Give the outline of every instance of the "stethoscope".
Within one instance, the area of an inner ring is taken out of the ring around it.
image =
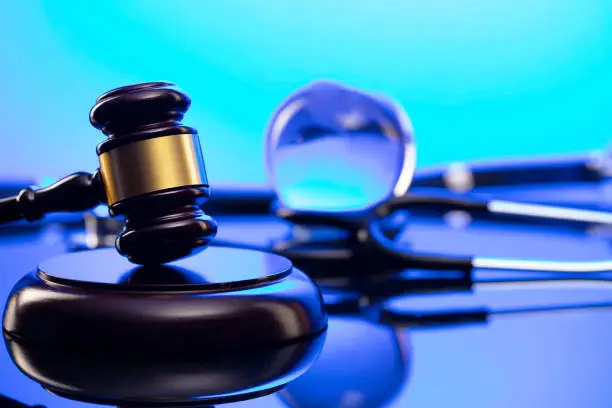
[[[265,156],[273,194],[258,192],[254,194],[225,191],[225,196],[216,199],[213,185],[212,198],[206,209],[209,213],[256,214],[270,214],[270,209],[281,219],[305,231],[335,229],[337,237],[320,239],[320,234],[310,234],[304,239],[276,242],[267,250],[287,256],[298,266],[307,270],[316,278],[349,273],[357,276],[375,274],[379,271],[397,271],[412,268],[440,271],[458,271],[469,274],[476,269],[563,273],[566,278],[600,279],[597,274],[612,270],[612,260],[580,262],[482,257],[461,257],[406,251],[393,241],[403,227],[392,218],[407,210],[411,216],[438,216],[451,212],[461,212],[470,216],[505,221],[529,220],[557,225],[583,226],[612,224],[611,212],[496,200],[473,199],[444,193],[432,195],[413,194],[408,191],[411,186],[443,187],[447,190],[457,192],[487,180],[499,178],[501,185],[565,178],[558,174],[568,175],[577,180],[598,180],[605,177],[605,172],[584,161],[536,164],[512,168],[482,167],[461,172],[452,166],[444,171],[423,171],[415,175],[416,161],[416,144],[411,123],[403,109],[390,100],[332,82],[316,82],[296,91],[283,102],[272,116],[266,132]],[[213,245],[250,247],[244,243],[218,240]],[[96,245],[107,246],[110,242],[98,239]],[[95,230],[101,225],[94,220],[90,223]],[[111,220],[110,225],[108,235],[114,234]]]
[[[416,149],[411,122],[399,106],[385,99],[334,83],[325,82],[312,84],[295,92],[280,106],[272,117],[266,136],[266,159],[269,177],[278,198],[275,212],[280,218],[302,227],[335,227],[347,234],[333,246],[330,241],[307,240],[303,242],[293,242],[271,249],[290,258],[298,265],[317,262],[329,265],[353,262],[353,271],[394,270],[413,268],[470,272],[475,269],[583,274],[606,272],[612,270],[612,261],[575,262],[479,257],[455,257],[446,255],[408,252],[398,247],[393,240],[398,231],[385,227],[385,219],[403,209],[418,214],[461,211],[471,215],[502,218],[512,217],[573,224],[612,224],[612,214],[607,212],[495,200],[472,200],[461,197],[412,195],[407,192],[414,178]],[[217,241],[217,245],[238,245],[234,243]]]

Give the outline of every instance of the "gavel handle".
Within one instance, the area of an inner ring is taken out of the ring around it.
[[[45,214],[55,212],[66,212],[83,211],[94,207],[103,201],[103,186],[98,172],[92,174],[84,172],[78,172],[70,175],[45,188],[35,190],[28,188],[21,190],[18,195],[0,200],[0,223],[4,223],[21,220],[34,221],[42,218]]]

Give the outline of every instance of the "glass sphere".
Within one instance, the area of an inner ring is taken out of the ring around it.
[[[405,194],[411,183],[415,167],[415,145],[412,126],[405,112],[397,105],[385,99],[333,82],[316,82],[296,91],[285,100],[272,116],[266,135],[266,153],[269,178],[282,205],[295,210],[329,212],[358,210],[370,208],[391,197]]]

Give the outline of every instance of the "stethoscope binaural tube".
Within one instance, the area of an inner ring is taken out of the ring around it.
[[[346,271],[351,268],[358,275],[377,274],[377,270],[398,272],[405,269],[418,269],[462,272],[470,276],[475,269],[505,271],[544,272],[563,275],[564,280],[572,279],[590,281],[610,281],[603,273],[612,272],[612,260],[590,261],[563,261],[485,257],[449,256],[442,254],[419,253],[403,250],[394,241],[394,237],[385,230],[382,222],[384,217],[403,207],[404,202],[392,200],[379,205],[371,211],[362,213],[350,213],[349,217],[339,217],[324,213],[279,210],[282,217],[301,226],[331,226],[348,230],[347,240],[338,240],[339,244],[346,243],[337,247],[331,246],[329,241],[321,241],[321,246],[317,241],[307,242],[297,242],[282,246],[273,246],[267,250],[287,256],[299,267],[318,278],[326,276],[321,271],[330,272],[336,270]],[[241,246],[241,243],[216,240],[212,245],[225,246]],[[357,271],[365,268],[365,273]],[[251,245],[242,245],[246,248]]]
[[[474,269],[481,269],[505,271],[544,272],[576,274],[596,274],[608,272],[612,272],[612,260],[590,261],[563,261],[481,257],[456,257],[421,255],[394,248],[392,240],[386,236],[381,226],[380,219],[394,211],[403,207],[401,201],[384,203],[375,208],[373,217],[369,219],[363,233],[359,234],[365,246],[374,247],[379,251],[395,258],[405,260],[407,267],[441,270],[453,270],[470,271]]]

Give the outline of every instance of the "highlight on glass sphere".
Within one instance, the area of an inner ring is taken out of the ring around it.
[[[411,184],[416,163],[415,144],[412,126],[408,116],[399,105],[381,97],[331,81],[316,81],[294,92],[280,105],[271,118],[266,135],[266,154],[269,178],[282,205],[295,210],[328,212],[351,211],[369,208],[392,197],[404,195]]]

